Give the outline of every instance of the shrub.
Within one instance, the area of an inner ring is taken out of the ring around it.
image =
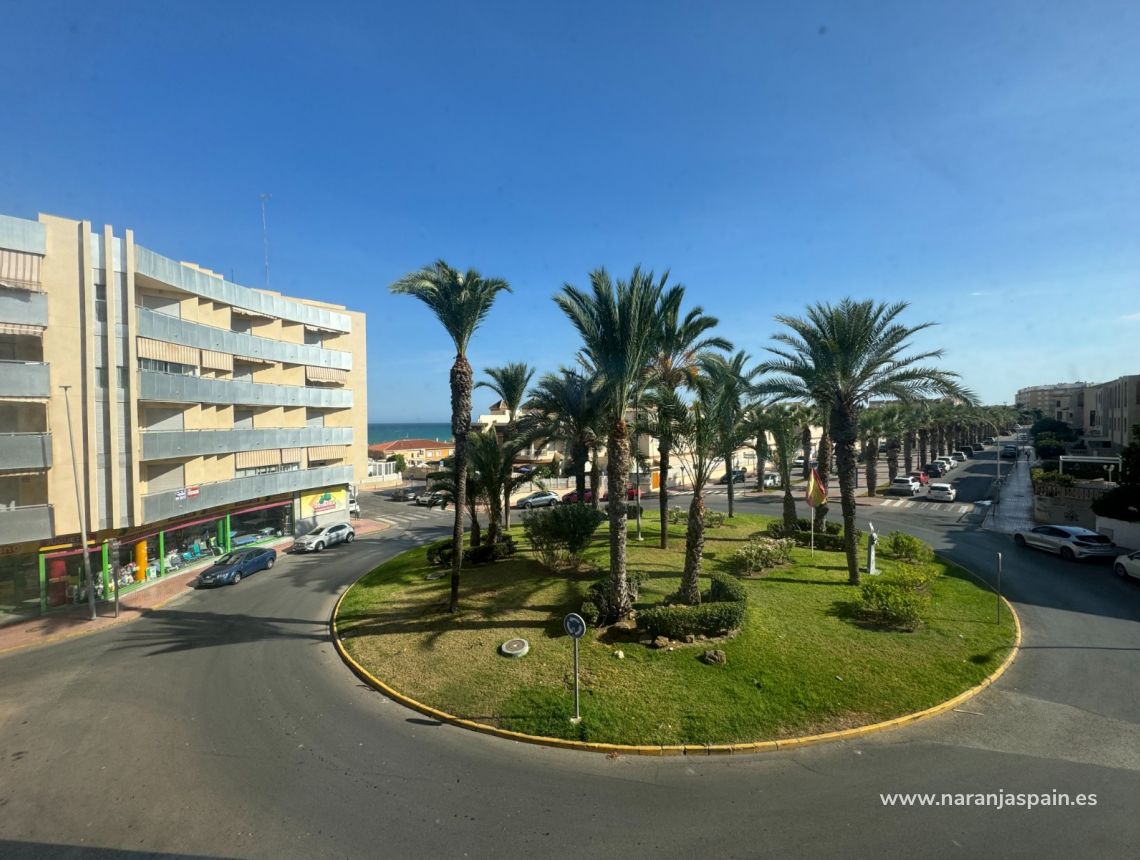
[[[909,561],[930,561],[933,557],[933,551],[931,547],[916,537],[897,531],[892,531],[883,539],[879,543],[879,548],[884,554],[894,558]]]
[[[737,571],[747,576],[761,572],[766,568],[771,568],[790,561],[794,540],[786,538],[778,538],[753,537],[747,545],[734,552],[733,561]]]
[[[580,609],[580,613],[589,624],[598,626],[608,623],[616,618],[616,608],[611,605],[609,597],[609,581],[608,577],[599,580],[590,585]],[[635,573],[627,573],[628,584],[632,601],[636,601],[639,596],[643,574],[639,572]]]
[[[428,563],[434,566],[445,566],[450,565],[453,555],[453,542],[451,537],[432,544],[428,547],[426,554],[426,559]]]
[[[549,568],[563,564],[578,565],[596,530],[606,516],[591,505],[555,505],[531,513],[523,519],[524,533],[541,562]]]
[[[743,585],[735,579],[723,574],[715,573],[710,575],[710,587],[704,600],[711,602],[731,601],[744,603],[747,599],[747,593]]]
[[[718,528],[724,524],[727,515],[723,512],[707,509],[704,511],[704,524],[705,528]]]
[[[742,627],[745,615],[745,605],[742,601],[707,602],[696,606],[677,605],[653,607],[640,612],[638,617],[639,625],[651,636],[664,636],[670,639],[681,639],[689,635],[715,635]]]
[[[681,524],[687,522],[687,513],[686,509],[679,507],[672,506],[668,508],[668,522],[671,524]]]
[[[793,539],[796,546],[807,547],[812,546],[812,532],[808,530],[797,530],[789,532],[785,529],[782,523],[774,522],[768,524],[764,532],[757,532],[750,536],[754,539],[765,536],[776,538],[787,537]],[[838,533],[814,533],[814,544],[817,549],[828,551],[843,551],[845,547],[842,531]],[[856,542],[862,537],[862,533],[859,529],[855,531]]]
[[[880,624],[896,629],[910,631],[917,629],[925,621],[931,606],[930,585],[932,573],[919,569],[904,567],[894,572],[866,580],[861,587],[864,611]]]

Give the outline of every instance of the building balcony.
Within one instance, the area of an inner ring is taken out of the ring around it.
[[[0,433],[0,471],[33,470],[48,469],[52,464],[52,439],[50,433]]]
[[[281,448],[297,448],[330,445],[351,445],[353,436],[352,427],[303,427],[299,428],[243,428],[212,430],[183,430],[145,431],[141,433],[141,460],[146,461]]]
[[[18,507],[0,505],[0,544],[8,544],[52,538],[54,534],[53,521],[53,510],[51,505],[38,505]]]
[[[251,382],[244,380],[223,380],[150,371],[139,371],[139,399],[145,401],[275,406],[335,408],[350,408],[353,404],[352,390],[330,389]]]
[[[47,327],[48,322],[48,313],[47,294],[43,292],[0,287],[0,323],[21,326]]]
[[[186,487],[181,489],[147,494],[142,497],[144,523],[153,523],[212,508],[231,505],[255,499],[328,486],[350,484],[354,478],[352,466],[331,466],[320,468],[278,472]]]
[[[51,390],[49,364],[41,362],[13,361],[5,360],[0,362],[0,397],[27,398],[49,398]]]

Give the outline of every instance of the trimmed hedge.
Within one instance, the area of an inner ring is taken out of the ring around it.
[[[477,547],[463,549],[462,564],[466,566],[476,566],[512,557],[518,550],[512,535],[502,535],[494,544],[484,543]],[[453,541],[449,538],[430,545],[427,550],[426,557],[428,563],[434,566],[450,566],[453,556]]]
[[[763,572],[765,568],[772,568],[791,561],[791,552],[795,541],[785,538],[752,537],[748,543],[733,554],[732,560],[736,570],[743,575],[750,575]]]
[[[930,586],[934,573],[911,567],[901,567],[894,572],[866,580],[861,587],[864,612],[879,624],[897,630],[914,631],[927,619],[932,603]]]
[[[710,586],[707,594],[702,596],[702,603],[696,606],[678,605],[657,606],[641,611],[638,616],[639,627],[652,636],[664,636],[670,639],[682,639],[690,635],[714,636],[741,627],[745,621],[747,595],[743,585],[731,576],[717,573],[710,576]]]
[[[897,531],[891,531],[879,544],[879,548],[885,555],[902,560],[913,561],[929,561],[933,559],[934,554],[931,547],[916,537]]]

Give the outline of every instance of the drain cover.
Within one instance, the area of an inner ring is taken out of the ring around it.
[[[529,652],[529,644],[526,639],[518,638],[513,638],[505,642],[500,646],[500,650],[503,655],[510,657],[521,657],[525,655]]]

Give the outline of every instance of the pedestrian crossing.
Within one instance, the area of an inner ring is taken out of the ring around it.
[[[950,503],[928,502],[904,499],[885,499],[880,503],[880,507],[892,507],[908,509],[913,508],[927,510],[936,510],[957,513],[964,513],[972,510],[972,505],[967,505]]]
[[[406,513],[393,513],[372,517],[377,521],[391,526],[412,525],[429,523],[438,524],[454,520],[454,514],[452,510],[432,511],[410,511]]]

